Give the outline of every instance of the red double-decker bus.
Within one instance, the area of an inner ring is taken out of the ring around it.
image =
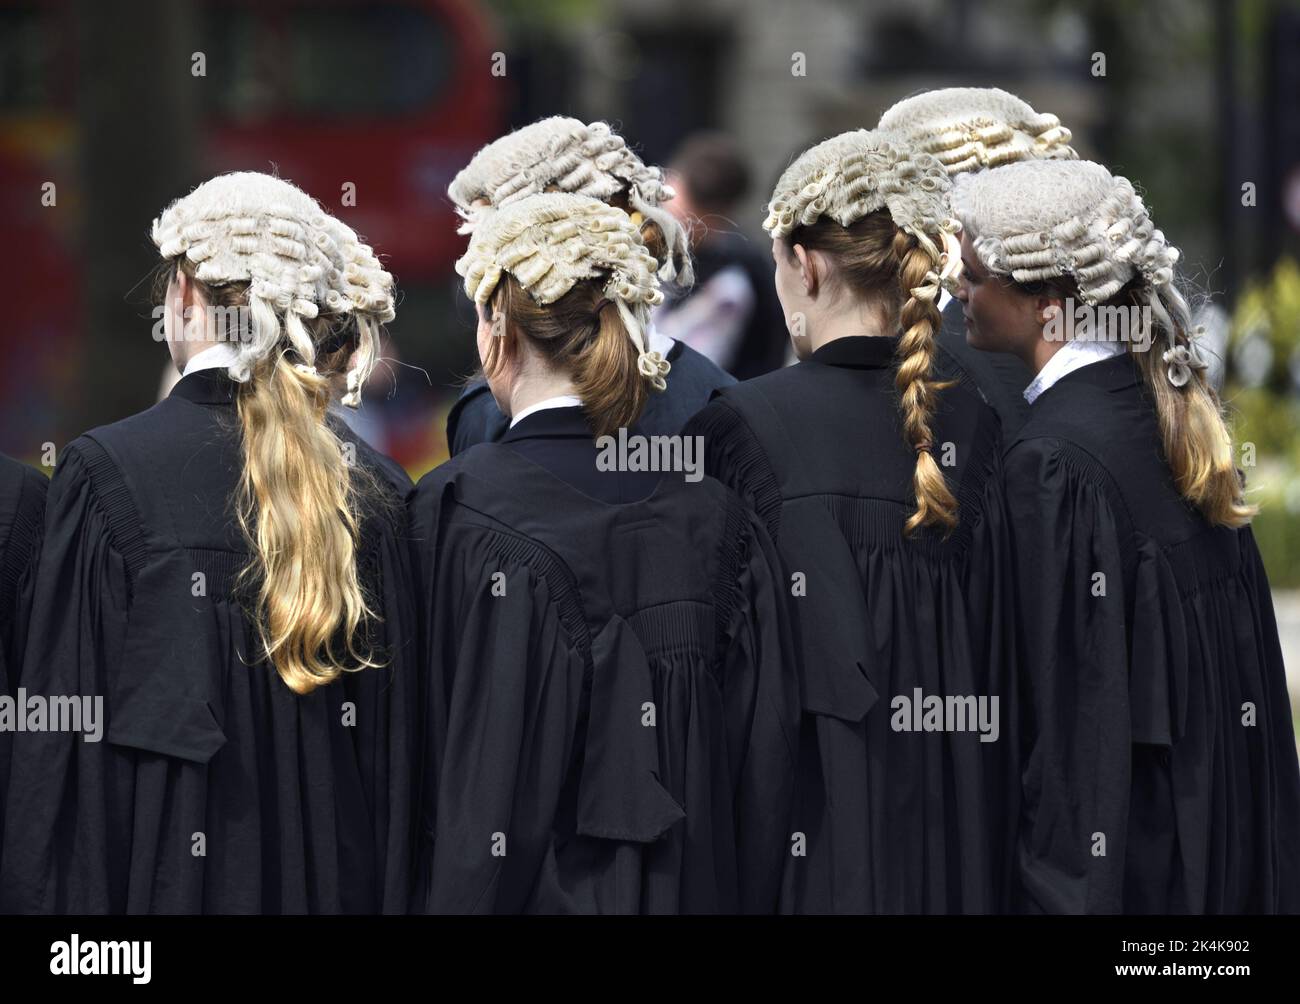
[[[476,4],[463,0],[258,0],[192,0],[209,87],[203,88],[195,161],[202,177],[229,170],[275,170],[318,198],[380,250],[405,287],[445,277],[462,245],[445,192],[452,175],[498,130],[503,116],[499,91],[481,84],[492,57],[491,31]],[[79,207],[75,74],[68,73],[75,42],[74,10],[69,3],[0,0],[0,212],[6,235],[0,246],[6,289],[2,342],[8,363],[0,369],[0,450],[33,457],[38,448],[42,399],[69,376],[66,365],[81,331],[78,243]],[[57,186],[59,212],[45,211],[39,195],[47,181]],[[355,186],[355,204],[344,198],[344,183]]]

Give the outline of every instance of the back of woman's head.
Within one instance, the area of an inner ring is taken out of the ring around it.
[[[661,169],[646,165],[618,134],[605,122],[586,123],[569,117],[553,116],[531,123],[484,146],[453,180],[447,191],[463,220],[461,233],[471,233],[485,215],[530,196],[547,193],[567,193],[591,197],[625,210],[640,231],[643,242],[655,259],[660,280],[687,289],[694,281],[686,233],[676,218],[660,205],[674,197],[673,189],[664,183]]]
[[[957,522],[957,502],[932,454],[931,422],[941,387],[933,378],[935,338],[942,322],[937,306],[942,274],[960,262],[951,237],[955,229],[948,206],[949,179],[938,161],[892,137],[864,130],[838,135],[806,151],[781,175],[770,201],[764,228],[788,250],[796,245],[823,253],[831,264],[827,282],[833,294],[855,297],[865,308],[878,312],[888,329],[901,329],[895,377],[906,441],[917,453],[913,485],[917,508],[904,525],[908,534],[927,524],[950,530]]]
[[[647,345],[648,308],[662,300],[654,259],[643,243],[638,228],[623,211],[590,197],[547,193],[518,200],[484,218],[475,230],[466,254],[456,263],[469,298],[486,309],[498,337],[491,337],[483,367],[491,380],[508,353],[517,352],[523,339],[553,368],[570,377],[597,437],[633,424],[644,408],[649,390],[664,391],[670,363]]]
[[[244,460],[237,508],[252,556],[242,578],[256,595],[252,613],[266,657],[289,687],[302,694],[334,679],[343,671],[378,665],[372,653],[363,651],[367,621],[373,618],[357,571],[360,494],[364,477],[325,418],[336,382],[344,382],[343,404],[355,407],[376,360],[382,323],[394,318],[392,277],[349,227],[328,215],[310,196],[284,180],[255,172],[215,177],[167,207],[153,225],[152,236],[164,260],[193,281],[207,304],[246,311],[228,373],[236,383]]]
[[[1246,503],[1242,480],[1234,465],[1231,437],[1195,341],[1188,301],[1176,286],[1177,249],[1169,245],[1129,180],[1088,161],[1046,161],[1015,164],[984,175],[963,177],[954,192],[954,205],[982,267],[1024,294],[1077,299],[1102,322],[1116,317],[1115,309],[1127,311],[1124,342],[1137,364],[1157,411],[1165,455],[1179,492],[1213,524],[1233,527],[1247,524],[1256,509]],[[1096,337],[1117,337],[1118,332],[1098,332]]]

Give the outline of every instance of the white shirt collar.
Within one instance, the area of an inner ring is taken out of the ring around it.
[[[563,395],[542,400],[521,410],[512,417],[510,427],[512,428],[525,418],[534,413],[542,410],[573,407],[583,405],[579,397],[572,395]]]
[[[674,346],[674,339],[667,335],[660,332],[652,321],[647,328],[647,341],[649,351],[657,351],[666,358]]]
[[[1074,340],[1067,342],[1051,357],[1024,391],[1023,396],[1031,406],[1039,396],[1069,373],[1088,365],[1103,361],[1126,351],[1124,344],[1118,341]]]
[[[186,364],[182,373],[182,378],[202,370],[218,368],[227,368],[238,360],[238,350],[228,342],[219,342],[214,345],[195,354]]]

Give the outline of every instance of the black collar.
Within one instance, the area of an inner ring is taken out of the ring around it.
[[[1083,366],[1068,373],[1040,395],[1036,404],[1058,387],[1071,385],[1092,386],[1115,393],[1143,382],[1137,361],[1127,350],[1123,354]]]
[[[200,370],[184,377],[175,385],[169,395],[186,399],[196,404],[209,405],[228,405],[233,403],[237,390],[237,383],[230,378],[225,367]]]
[[[580,405],[560,408],[548,408],[532,413],[507,430],[499,442],[505,443],[531,438],[576,438],[594,442],[594,435]]]
[[[827,343],[813,353],[810,360],[821,364],[840,367],[876,369],[893,367],[900,336],[849,336],[835,339]]]

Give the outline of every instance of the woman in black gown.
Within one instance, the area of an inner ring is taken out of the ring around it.
[[[30,698],[82,696],[100,730],[31,731],[15,735],[0,887],[4,909],[23,912],[298,913],[406,911],[409,891],[415,687],[410,639],[415,635],[402,499],[410,480],[327,413],[335,383],[346,382],[348,404],[373,365],[380,323],[392,317],[392,280],[354,233],[290,183],[258,173],[217,176],[167,208],[153,226],[168,281],[162,328],[182,377],[168,398],[145,412],[87,433],[63,449],[53,478],[21,682]]]
[[[587,123],[564,115],[539,119],[484,146],[449,184],[448,193],[465,222],[460,232],[470,233],[479,214],[543,192],[565,192],[593,197],[624,209],[640,230],[657,262],[659,279],[684,291],[693,285],[693,268],[684,229],[662,203],[673,197],[673,190],[662,181],[661,169],[646,165],[619,134],[603,121]],[[650,348],[660,352],[671,367],[672,378],[665,393],[652,395],[638,423],[645,434],[676,434],[688,418],[705,405],[713,389],[735,383],[733,378],[692,347],[656,331],[652,325],[646,334]],[[499,409],[485,380],[479,377],[468,384],[448,415],[446,439],[452,457],[479,443],[499,441],[509,427],[509,420]]]
[[[937,160],[880,134],[861,131],[829,139],[802,154],[778,181],[765,227],[771,234],[777,286],[800,363],[723,391],[686,429],[704,437],[708,470],[746,497],[777,543],[790,589],[801,661],[804,720],[794,829],[806,838],[806,853],[789,857],[782,908],[796,912],[990,912],[1004,908],[1009,860],[1008,819],[1014,819],[1016,737],[1004,510],[999,480],[998,420],[956,362],[937,346],[939,271],[957,264],[947,201],[948,178]]]
[[[660,297],[653,259],[624,211],[583,196],[542,193],[480,219],[459,270],[479,311],[478,346],[493,396],[513,424],[500,442],[476,445],[422,479],[413,500],[412,527],[420,557],[426,664],[432,668],[418,890],[430,912],[657,913],[774,911],[788,836],[798,698],[770,543],[758,520],[682,451],[672,472],[635,460],[636,422],[650,391],[664,389],[665,361],[644,342],[646,308]]]
[[[1186,301],[1174,284],[1177,253],[1154,226],[1130,182],[1091,162],[1017,164],[959,182],[954,198],[962,222],[965,271],[960,290],[974,345],[1016,353],[1037,376],[1027,390],[1031,416],[1007,451],[1004,464],[1019,597],[1020,655],[1027,694],[1023,815],[1019,840],[1020,906],[1031,912],[1211,913],[1300,910],[1300,775],[1271,594],[1249,523],[1253,512],[1234,462],[1234,448],[1193,338]]]

